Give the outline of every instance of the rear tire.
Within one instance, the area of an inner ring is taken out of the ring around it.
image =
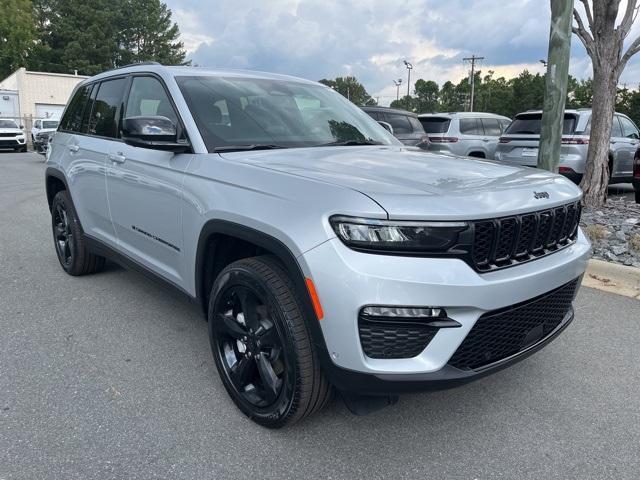
[[[79,276],[99,272],[104,268],[106,258],[90,253],[84,239],[83,232],[70,196],[65,189],[56,194],[52,202],[52,226],[55,250],[59,261],[66,273],[73,276]]]
[[[322,373],[317,355],[302,313],[300,301],[296,296],[292,281],[276,259],[270,256],[262,256],[237,261],[226,267],[217,278],[212,288],[208,312],[209,336],[216,366],[226,390],[240,410],[258,424],[271,428],[279,428],[295,423],[323,408],[332,399],[333,389]]]

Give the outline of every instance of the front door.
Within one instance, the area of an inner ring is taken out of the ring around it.
[[[187,154],[180,154],[131,146],[124,143],[117,143],[108,155],[107,188],[111,215],[122,252],[136,261],[176,284],[183,285],[183,272],[182,261],[183,241],[181,224],[182,184],[185,171],[191,156]],[[141,116],[165,116],[178,125],[179,118],[161,81],[153,76],[134,76],[122,118]]]

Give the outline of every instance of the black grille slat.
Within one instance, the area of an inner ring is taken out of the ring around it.
[[[366,357],[377,359],[389,359],[412,358],[418,355],[426,348],[437,332],[438,328],[421,325],[416,322],[399,322],[370,321],[360,316],[359,323],[359,332],[361,345]]]
[[[20,134],[16,133],[0,133],[0,137],[15,137]]]
[[[512,217],[508,217],[492,220],[479,220],[474,222],[474,232],[472,260],[476,269],[480,271],[488,271],[506,267],[540,257],[553,252],[575,240],[580,214],[580,203],[573,203],[562,207]]]
[[[451,358],[449,364],[457,368],[466,370],[479,368],[514,355],[546,337],[556,329],[571,310],[571,306],[578,284],[579,278],[567,284],[540,297],[508,308],[486,313],[480,317],[467,336]]]

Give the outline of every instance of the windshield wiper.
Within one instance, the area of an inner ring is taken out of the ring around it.
[[[345,141],[339,141],[331,142],[323,144],[315,145],[316,147],[333,146],[348,146],[371,145],[383,145],[383,143],[381,142],[370,140],[347,140]]]
[[[271,144],[250,144],[246,145],[228,145],[215,147],[212,152],[225,152],[242,151],[261,150],[278,149],[282,149],[289,148],[284,146]]]

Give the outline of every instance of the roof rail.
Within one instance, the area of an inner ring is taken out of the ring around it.
[[[137,66],[154,65],[161,66],[162,64],[158,62],[154,61],[141,61],[143,62],[138,62],[120,66],[107,70],[106,71],[102,73],[114,71],[125,68]]]

